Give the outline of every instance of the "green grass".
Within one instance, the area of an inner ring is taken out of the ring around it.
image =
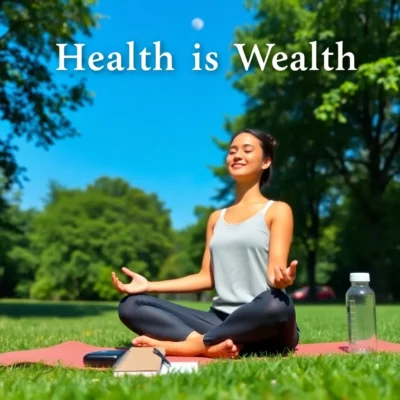
[[[400,399],[400,354],[375,354],[370,355],[345,355],[310,357],[294,357],[262,359],[250,359],[243,361],[221,361],[205,366],[196,374],[161,376],[151,378],[141,377],[113,377],[111,371],[75,370],[34,365],[0,367],[0,399],[95,399],[99,398],[114,399],[228,399],[319,399]],[[99,346],[127,346],[133,336],[118,320],[115,303],[54,303],[1,301],[0,306],[0,352],[44,347],[71,340],[76,340]],[[301,343],[335,341],[345,341],[347,336],[344,306],[297,306],[297,315],[302,334]],[[377,310],[379,339],[400,343],[400,306],[379,306]],[[183,303],[190,306],[207,309],[209,304]]]

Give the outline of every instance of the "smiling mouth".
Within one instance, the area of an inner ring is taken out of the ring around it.
[[[236,168],[234,169],[239,168],[246,166],[244,165],[246,164],[235,163],[233,165],[232,163],[232,168]]]

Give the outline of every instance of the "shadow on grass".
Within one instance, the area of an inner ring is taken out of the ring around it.
[[[38,303],[8,302],[6,303],[0,303],[0,317],[4,316],[14,318],[45,317],[55,317],[59,318],[68,317],[80,317],[97,316],[107,312],[113,312],[117,313],[118,303],[114,304],[86,304],[62,303]]]

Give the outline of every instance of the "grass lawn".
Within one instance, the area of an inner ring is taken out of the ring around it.
[[[96,399],[100,398],[113,399],[217,399],[238,400],[252,398],[273,399],[277,398],[290,399],[400,399],[400,354],[376,354],[372,355],[345,355],[314,357],[281,357],[259,360],[251,359],[243,361],[221,361],[202,367],[199,373],[176,376],[136,377],[113,377],[111,371],[91,371],[54,368],[38,365],[0,368],[0,399]],[[76,340],[99,346],[123,346],[128,344],[133,336],[118,320],[115,303],[46,303],[2,301],[0,305],[0,352],[49,346],[71,340]],[[302,334],[301,343],[335,341],[345,341],[347,337],[346,316],[344,306],[297,306],[298,321]],[[400,306],[382,306],[377,308],[378,326],[379,339],[400,343]],[[190,306],[207,309],[209,304],[183,303]]]

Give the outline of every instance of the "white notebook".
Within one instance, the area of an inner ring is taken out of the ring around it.
[[[163,364],[160,371],[160,375],[163,375],[173,373],[188,373],[197,372],[198,370],[198,363],[196,362],[171,362],[171,367],[169,367],[165,364]]]

